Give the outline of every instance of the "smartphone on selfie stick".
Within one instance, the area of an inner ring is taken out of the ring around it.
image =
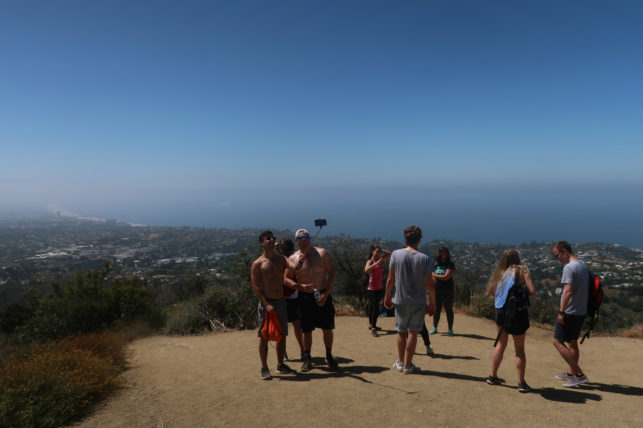
[[[315,219],[314,221],[314,225],[319,228],[315,235],[312,239],[316,239],[319,234],[320,233],[322,228],[327,225],[327,220],[325,219]]]

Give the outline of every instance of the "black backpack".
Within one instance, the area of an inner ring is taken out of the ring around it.
[[[519,269],[515,268],[514,275],[514,283],[510,289],[502,309],[504,316],[504,321],[494,343],[495,347],[503,331],[506,331],[511,334],[517,334],[518,331],[525,331],[529,326],[528,308],[530,303],[529,300],[529,291],[527,287],[520,283]]]
[[[588,291],[587,318],[588,317],[590,321],[589,327],[580,342],[582,344],[586,338],[590,338],[590,333],[599,317],[599,309],[604,297],[604,293],[602,283],[599,277],[588,271],[589,272]]]
[[[368,285],[369,281],[369,274],[365,272],[363,272],[359,280],[359,284],[361,287],[365,287]]]

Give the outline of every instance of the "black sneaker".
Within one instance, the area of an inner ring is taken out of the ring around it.
[[[499,378],[490,375],[486,380],[487,383],[491,385],[497,385],[501,384],[501,382]]]
[[[372,336],[377,337],[379,337],[379,334],[378,334],[376,329],[372,329],[371,332]]]
[[[271,376],[268,368],[266,367],[262,367],[261,370],[260,375],[261,379],[266,380],[270,380],[271,378]]]
[[[525,382],[523,382],[518,385],[518,391],[522,393],[524,393],[531,392],[532,390],[530,386]]]
[[[287,374],[294,373],[295,371],[287,365],[284,363],[277,365],[277,367],[276,372],[279,374]]]
[[[304,361],[300,370],[302,372],[307,372],[311,370],[312,368],[312,361],[310,357],[307,357],[303,358]]]
[[[338,367],[338,365],[336,361],[331,355],[327,355],[326,358],[329,368],[333,369],[337,369]]]

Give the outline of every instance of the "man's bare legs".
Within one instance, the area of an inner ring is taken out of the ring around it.
[[[268,340],[260,338],[259,347],[259,351],[262,368],[267,368]],[[284,362],[285,348],[285,340],[280,341],[276,343],[276,350],[278,362],[279,366]]]
[[[260,338],[259,347],[259,353],[262,366],[262,368],[267,368],[267,361],[268,345],[268,341],[263,339],[264,338]]]
[[[332,350],[334,336],[333,335],[333,330],[322,330],[323,332],[323,338],[324,344],[327,350]]]
[[[398,332],[397,339],[398,357],[398,361],[403,364],[404,364],[404,360],[407,340],[408,334],[407,332]]]
[[[583,372],[578,363],[579,359],[579,351],[578,347],[577,340],[574,340],[569,343],[569,347],[565,346],[565,344],[559,340],[555,338],[552,343],[569,366],[569,373],[571,373],[579,375],[583,373]]]
[[[310,353],[311,352],[312,342],[312,331],[308,332],[302,332],[302,336],[303,346],[304,352]]]
[[[415,352],[416,347],[417,343],[417,331],[409,331],[407,332],[398,332],[397,342],[398,352],[398,361],[402,362],[406,367],[410,367],[412,363],[412,359]]]
[[[404,362],[406,367],[411,367],[413,357],[415,352],[417,341],[417,331],[408,331],[408,337],[406,343],[406,354]]]
[[[295,321],[291,323],[293,327],[294,333],[294,335],[300,347],[300,353],[303,353],[305,349],[304,348],[304,344],[303,342],[301,324],[299,320],[295,320]]]

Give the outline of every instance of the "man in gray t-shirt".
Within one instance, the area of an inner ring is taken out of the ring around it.
[[[559,380],[567,381],[562,386],[571,387],[589,382],[579,365],[579,350],[577,341],[584,320],[587,314],[589,272],[585,264],[573,254],[570,244],[565,241],[558,241],[551,250],[553,256],[564,265],[561,281],[564,288],[561,297],[559,311],[555,327],[553,344],[570,368],[567,371],[555,376]]]
[[[420,368],[413,365],[412,360],[415,351],[417,340],[417,334],[424,324],[426,293],[427,288],[431,295],[430,315],[435,311],[435,293],[432,272],[432,263],[429,257],[417,250],[421,240],[422,232],[418,226],[408,226],[404,232],[406,248],[395,250],[392,254],[389,264],[389,270],[384,301],[385,307],[390,308],[392,304],[396,305],[395,316],[398,335],[397,340],[398,358],[392,367],[405,374],[414,374],[420,372]],[[395,296],[391,297],[393,288],[395,286]]]
[[[561,281],[562,287],[570,286],[570,298],[566,305],[563,301],[566,297],[565,293],[562,293],[560,307],[565,308],[564,313],[579,316],[587,316],[587,307],[589,275],[589,271],[584,262],[574,257],[564,266]]]

